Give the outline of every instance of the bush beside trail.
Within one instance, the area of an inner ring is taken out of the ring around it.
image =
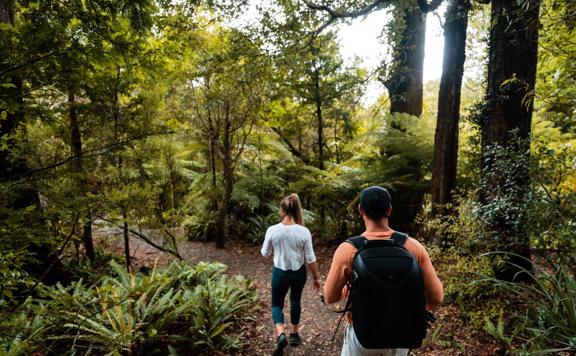
[[[110,355],[129,354],[133,355],[154,354],[212,354],[219,351],[229,351],[241,348],[242,344],[232,331],[248,321],[249,312],[255,305],[256,295],[252,282],[242,277],[224,275],[226,266],[219,263],[201,263],[191,266],[184,263],[175,262],[164,268],[154,268],[148,275],[129,273],[113,259],[107,266],[109,274],[90,286],[80,279],[67,287],[59,285],[52,287],[40,285],[37,298],[29,297],[16,313],[12,314],[0,324],[0,353],[6,355],[37,354],[105,354]],[[9,305],[3,304],[0,308],[8,310]]]

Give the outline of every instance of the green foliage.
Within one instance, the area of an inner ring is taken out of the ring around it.
[[[561,266],[548,270],[540,269],[533,273],[525,270],[532,278],[533,283],[510,283],[485,276],[484,282],[487,282],[512,295],[513,299],[522,302],[521,307],[514,306],[510,309],[517,325],[516,329],[522,331],[521,336],[517,335],[517,331],[512,333],[512,337],[519,339],[526,354],[571,353],[576,352],[576,279]],[[511,342],[511,336],[504,336],[503,327],[500,320],[495,328],[487,322],[487,327],[491,333],[493,332],[510,346]]]
[[[497,145],[487,147],[483,155],[485,173],[480,183],[480,189],[483,200],[478,210],[478,215],[483,224],[484,237],[492,244],[491,250],[513,251],[519,253],[528,245],[527,235],[531,212],[532,197],[529,185],[528,170],[530,157],[523,152],[519,152],[514,148],[508,148]],[[517,147],[524,147],[526,143],[520,142]],[[501,182],[496,187],[492,182]]]
[[[430,189],[437,83],[427,86],[422,118],[383,113],[386,95],[370,108],[362,108],[358,101],[367,76],[357,62],[347,66],[339,51],[335,33],[306,36],[327,19],[298,0],[262,4],[261,28],[233,25],[221,15],[239,10],[247,1],[29,1],[8,1],[17,14],[13,25],[1,24],[0,145],[1,164],[23,165],[35,174],[3,175],[0,184],[0,314],[0,351],[8,354],[53,353],[175,353],[182,351],[211,354],[214,349],[229,351],[242,346],[234,331],[254,302],[254,293],[248,281],[222,276],[222,266],[175,264],[146,276],[129,274],[99,249],[91,262],[83,255],[82,236],[87,227],[124,223],[145,228],[184,227],[190,239],[205,241],[225,225],[231,238],[260,244],[268,227],[278,221],[278,202],[286,193],[299,192],[305,209],[305,221],[317,242],[338,241],[363,231],[357,209],[360,189],[377,183],[390,189],[393,197],[392,227],[407,230]],[[531,190],[519,191],[517,181],[505,180],[480,207],[474,196],[487,182],[479,182],[480,162],[479,112],[490,102],[471,107],[484,85],[470,80],[463,89],[462,112],[471,111],[460,130],[458,184],[464,197],[454,206],[454,217],[421,221],[421,235],[441,244],[444,250],[432,249],[433,260],[444,261],[441,271],[447,298],[457,304],[473,327],[483,329],[511,349],[523,338],[535,341],[523,350],[573,347],[574,318],[569,300],[573,300],[576,224],[574,107],[575,93],[574,6],[567,1],[545,0],[542,7],[539,61],[531,160],[494,147],[487,155],[486,167],[503,176],[513,176],[530,165]],[[470,281],[492,273],[494,260],[481,253],[524,243],[528,233],[536,256],[563,267],[561,272],[537,274],[537,286],[509,286],[537,301],[525,300],[527,313],[511,320],[502,290]],[[30,253],[37,246],[60,252],[75,281],[68,287],[40,287],[39,298],[20,299],[35,281],[26,271],[40,258],[49,263],[52,257]],[[489,29],[487,7],[477,7],[471,21],[471,44],[481,41]],[[471,64],[480,78],[486,53],[483,46],[473,45]],[[360,9],[373,1],[339,0],[330,5],[340,11]],[[394,15],[388,40],[397,41],[405,24],[403,17]],[[512,237],[489,230],[492,223],[511,226]],[[402,1],[396,4],[396,15],[415,3]],[[226,213],[225,223],[218,223],[221,210]],[[82,147],[72,142],[76,130]],[[98,274],[108,264],[108,277]],[[324,143],[320,160],[319,134]]]
[[[532,245],[540,251],[549,251],[543,254],[550,264],[562,265],[576,274],[576,259],[572,252],[576,247],[574,237],[576,233],[576,193],[574,189],[576,185],[576,139],[574,134],[564,133],[551,122],[543,120],[536,120],[532,127],[536,138],[532,145],[533,156],[532,160],[531,175],[534,188],[534,197],[532,207],[535,213],[530,222],[530,226],[532,233]]]
[[[278,214],[273,213],[266,216],[262,216],[250,217],[247,223],[244,223],[242,230],[246,231],[246,237],[250,242],[255,243],[262,243],[264,239],[267,228],[277,223],[279,218]]]
[[[491,243],[483,238],[483,226],[478,216],[478,205],[473,192],[467,196],[460,196],[452,208],[455,213],[451,216],[431,218],[427,216],[420,223],[422,227],[420,231],[420,236],[436,243],[428,252],[438,269],[438,273],[442,280],[446,299],[456,304],[459,308],[462,315],[473,328],[479,331],[484,330],[485,320],[497,320],[500,314],[500,310],[506,306],[502,294],[497,288],[490,288],[485,285],[477,283],[481,276],[493,276],[494,259],[483,253],[490,250]]]
[[[576,133],[574,106],[576,98],[576,89],[573,84],[576,77],[576,65],[572,59],[576,54],[576,44],[574,40],[576,36],[576,16],[573,5],[570,1],[548,0],[542,2],[541,26],[539,42],[542,49],[538,52],[539,58],[539,63],[536,93],[536,101],[538,110],[536,114],[552,122],[564,132]]]
[[[14,300],[14,293],[27,286],[31,285],[32,281],[28,274],[22,270],[22,265],[26,258],[24,251],[13,251],[9,250],[0,252],[0,270],[1,292],[0,299],[10,302]]]
[[[130,274],[113,260],[109,265],[109,273],[94,285],[87,285],[81,279],[68,287],[42,287],[38,301],[30,299],[5,323],[0,341],[3,350],[11,355],[45,348],[67,354],[73,354],[77,352],[116,353],[130,352],[138,354],[167,351],[167,347],[201,353],[210,350],[238,348],[241,344],[235,335],[230,334],[234,326],[248,318],[247,312],[253,308],[256,296],[250,281],[240,277],[229,277],[223,274],[225,265],[201,263],[193,267],[176,262],[164,269],[154,269],[150,275]]]
[[[489,317],[484,317],[485,324],[484,329],[488,334],[498,341],[504,345],[509,348],[512,344],[513,338],[505,334],[505,321],[503,317],[503,313],[502,308],[495,324]]]
[[[46,336],[48,321],[44,316],[39,314],[43,311],[30,297],[22,303],[21,309],[11,313],[4,301],[6,300],[0,299],[0,309],[6,317],[0,321],[0,354],[10,356],[16,356],[29,354],[40,349],[40,342]]]

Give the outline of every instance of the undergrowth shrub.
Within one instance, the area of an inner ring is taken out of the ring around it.
[[[484,238],[483,223],[477,212],[479,207],[472,195],[459,198],[454,208],[455,215],[439,218],[426,218],[423,222],[422,235],[438,244],[429,250],[432,260],[441,262],[436,264],[444,285],[446,298],[456,303],[462,314],[474,329],[488,334],[500,343],[504,349],[515,354],[573,354],[576,350],[576,284],[568,250],[556,253],[541,241],[545,217],[556,216],[549,228],[569,229],[573,222],[567,216],[561,217],[557,206],[550,200],[535,199],[542,215],[534,214],[529,226],[532,230],[532,244],[538,248],[547,247],[544,251],[544,258],[535,258],[534,271],[529,271],[516,263],[513,267],[526,274],[533,283],[515,283],[499,280],[494,275],[494,270],[510,263],[509,253],[499,253],[493,240]],[[553,241],[564,246],[572,242],[557,232]]]
[[[241,277],[224,276],[225,265],[203,263],[193,266],[175,262],[164,269],[155,269],[148,275],[127,273],[118,263],[112,260],[109,264],[109,274],[93,285],[87,285],[82,280],[75,282],[69,287],[41,287],[40,298],[28,300],[5,326],[0,339],[1,350],[8,354],[32,353],[36,351],[63,354],[89,353],[96,354],[116,354],[129,353],[134,355],[173,352],[200,354],[210,354],[217,350],[239,349],[242,345],[234,327],[249,320],[248,311],[255,306],[256,295],[251,282]],[[20,327],[8,329],[10,323]]]
[[[563,266],[556,266],[549,270],[537,268],[533,271],[522,270],[531,276],[533,283],[512,283],[485,276],[478,285],[489,285],[494,286],[512,296],[511,300],[517,301],[521,305],[510,305],[511,315],[513,319],[506,336],[502,327],[498,334],[509,340],[511,347],[513,338],[519,345],[515,351],[524,354],[576,354],[576,279]]]
[[[502,297],[503,293],[499,289],[473,283],[482,275],[489,276],[493,275],[493,267],[494,259],[484,254],[485,251],[490,251],[490,244],[482,238],[482,223],[477,217],[478,206],[473,197],[474,192],[469,194],[471,195],[459,197],[456,204],[453,208],[455,213],[450,216],[433,218],[429,217],[420,217],[421,233],[427,240],[436,243],[429,250],[430,255],[438,269],[438,273],[442,280],[446,299],[455,303],[459,308],[462,315],[475,330],[483,332],[486,318],[490,320],[498,319],[502,309],[506,307]]]
[[[532,245],[540,255],[544,257],[550,264],[561,265],[575,276],[576,272],[576,256],[574,252],[576,248],[576,203],[576,138],[560,136],[557,142],[550,143],[551,139],[542,138],[533,142],[533,157],[531,177],[534,187],[532,208],[535,212],[530,222],[532,234]],[[540,136],[553,135],[559,135],[558,130],[545,121],[537,124],[538,131],[543,132]]]

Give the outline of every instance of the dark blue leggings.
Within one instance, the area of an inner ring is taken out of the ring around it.
[[[285,296],[290,288],[290,312],[291,324],[297,325],[299,323],[301,311],[301,298],[307,275],[305,264],[296,271],[289,270],[285,271],[278,268],[274,267],[272,273],[272,290],[271,294],[272,300],[272,316],[274,324],[284,324],[284,318],[283,309]]]

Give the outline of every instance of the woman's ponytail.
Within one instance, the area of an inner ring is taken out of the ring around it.
[[[282,199],[281,203],[280,203],[282,218],[286,216],[290,216],[297,224],[303,225],[303,216],[302,209],[299,197],[296,193],[293,193],[288,196]]]

